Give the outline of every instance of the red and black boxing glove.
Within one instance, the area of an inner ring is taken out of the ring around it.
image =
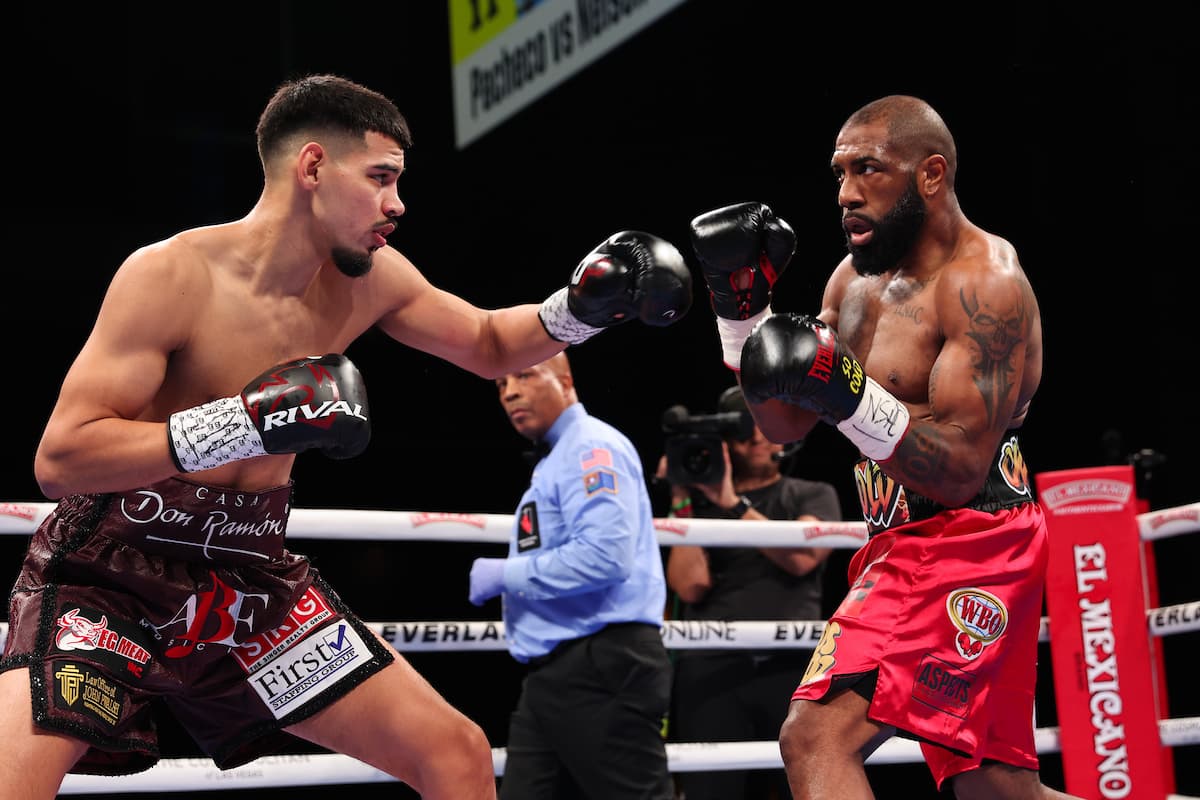
[[[770,206],[757,202],[747,202],[719,208],[697,216],[690,224],[692,243],[709,288],[712,308],[719,318],[734,320],[745,320],[758,314],[769,307],[772,288],[787,266],[795,250],[796,235],[788,223],[775,215]]]
[[[762,321],[746,340],[741,356],[741,388],[748,401],[758,404],[770,399],[777,399],[817,413],[826,422],[835,426],[867,456],[878,462],[890,458],[909,427],[910,413],[906,405],[868,376],[851,350],[842,343],[834,330],[816,317],[798,314],[775,314]]]
[[[354,457],[363,451],[370,439],[370,417],[363,378],[352,362],[341,353],[293,360],[268,370],[249,382],[239,395],[224,398],[172,414],[167,421],[171,455],[183,473],[215,468],[234,461],[270,454],[295,453],[316,448],[337,459]]]
[[[718,208],[695,217],[690,224],[692,245],[709,288],[711,305],[716,315],[725,363],[732,369],[740,369],[741,347],[755,324],[769,314],[772,289],[787,266],[795,250],[796,236],[790,224],[775,215],[770,207],[761,202],[746,202]]]

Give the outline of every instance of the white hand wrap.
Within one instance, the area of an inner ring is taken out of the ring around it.
[[[239,396],[220,399],[172,414],[168,420],[168,431],[173,457],[182,471],[189,472],[211,469],[230,462],[267,454],[261,437]]]
[[[835,426],[866,456],[878,462],[890,458],[909,427],[910,415],[906,405],[872,379],[867,376],[862,397],[854,413]]]
[[[771,311],[769,307],[759,313],[744,320],[731,320],[720,317],[716,318],[718,332],[722,346],[724,363],[731,369],[740,372],[740,361],[742,349],[746,340],[757,326],[771,315]]]
[[[568,305],[568,287],[564,286],[546,299],[542,304],[539,311],[539,317],[548,334],[557,341],[573,344],[579,344],[604,329],[580,322],[571,312]]]

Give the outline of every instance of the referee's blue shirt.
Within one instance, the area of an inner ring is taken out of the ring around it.
[[[520,501],[514,521],[514,534],[504,568],[503,616],[509,652],[521,663],[548,654],[560,642],[588,635],[612,623],[643,622],[659,626],[663,623],[666,588],[650,502],[639,454],[628,438],[614,427],[588,414],[578,401],[565,409],[544,437],[551,451],[535,465],[529,486]]]

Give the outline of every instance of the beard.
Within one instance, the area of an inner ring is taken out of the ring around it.
[[[337,269],[345,275],[352,278],[361,277],[371,270],[373,262],[373,253],[369,251],[356,251],[344,248],[335,248],[330,255]]]
[[[926,208],[920,196],[913,176],[904,192],[890,211],[877,221],[868,219],[873,225],[873,234],[869,242],[860,246],[851,245],[847,234],[847,246],[851,256],[853,266],[859,275],[879,275],[893,268],[909,253],[917,238],[926,216]]]

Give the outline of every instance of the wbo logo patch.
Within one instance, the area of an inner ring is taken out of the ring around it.
[[[955,645],[960,655],[969,661],[978,657],[985,647],[997,641],[1003,634],[1007,626],[1009,612],[1002,600],[994,595],[979,588],[971,587],[954,591],[947,596],[946,605],[948,615],[958,632],[955,638]]]

